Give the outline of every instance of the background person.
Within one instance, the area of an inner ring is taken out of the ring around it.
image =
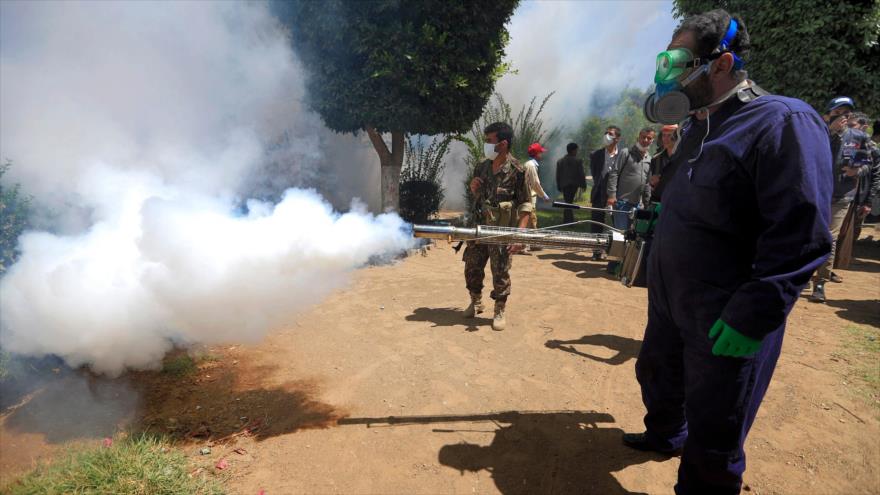
[[[577,193],[578,189],[586,189],[586,177],[583,160],[577,157],[577,153],[579,148],[577,144],[572,142],[568,144],[566,148],[567,154],[556,162],[556,180],[557,188],[563,193],[564,202],[573,203]],[[574,222],[573,210],[569,209],[563,209],[563,223],[570,223]]]
[[[653,203],[661,203],[664,189],[673,176],[678,167],[678,163],[671,160],[671,158],[674,153],[678,137],[677,135],[678,125],[673,124],[671,125],[664,125],[661,130],[660,140],[661,150],[651,158],[651,176],[649,179],[649,184],[651,188],[651,194],[650,201]]]
[[[590,201],[593,208],[603,209],[607,207],[607,191],[609,174],[612,168],[619,168],[619,162],[628,159],[628,150],[619,150],[618,145],[621,131],[619,127],[613,125],[606,127],[606,132],[603,136],[603,146],[590,154],[590,169],[593,180]],[[600,224],[606,224],[606,211],[591,211],[591,219],[595,222],[590,224],[590,233],[600,233],[605,230]],[[604,257],[604,251],[598,250],[593,255],[594,260]]]

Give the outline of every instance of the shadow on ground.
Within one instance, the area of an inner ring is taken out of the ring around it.
[[[182,379],[160,373],[151,373],[137,379],[142,393],[144,406],[141,410],[140,424],[142,429],[167,434],[177,439],[223,441],[242,434],[261,440],[306,429],[330,427],[347,414],[330,405],[316,400],[319,393],[317,383],[305,380],[290,381],[277,386],[267,387],[273,380],[269,377],[272,369],[250,367],[245,369],[228,362],[214,363]]]
[[[628,449],[621,444],[622,429],[602,425],[614,423],[614,417],[605,413],[573,411],[553,412],[518,412],[514,411],[476,415],[422,416],[374,418],[347,418],[339,421],[339,425],[391,425],[490,422],[499,427],[490,445],[458,443],[443,446],[437,455],[440,464],[459,471],[486,471],[490,474],[498,490],[504,494],[585,494],[608,495],[636,494],[622,487],[613,474],[630,466],[653,460],[658,462],[667,458],[662,456]],[[445,433],[458,431],[452,428],[438,428],[433,431]]]
[[[538,255],[537,258],[544,260],[553,260],[552,263],[555,267],[565,270],[573,272],[580,278],[600,278],[617,279],[606,271],[608,261],[594,261],[590,253],[586,254],[570,252],[565,253],[551,253]]]
[[[559,350],[577,355],[585,358],[612,365],[619,365],[637,357],[641,346],[641,341],[615,335],[605,334],[596,334],[592,335],[586,335],[578,339],[565,341],[553,340],[548,340],[545,344],[546,347]],[[602,346],[617,352],[616,354],[608,358],[597,356],[581,351],[574,347],[576,345],[581,345]]]
[[[233,363],[218,359],[198,366],[183,376],[160,372],[132,372],[115,379],[94,376],[87,373],[69,373],[41,384],[39,388],[8,409],[3,420],[3,429],[10,432],[43,434],[45,442],[53,444],[73,440],[112,436],[121,430],[136,432],[144,431],[166,435],[178,440],[219,441],[243,434],[252,436],[258,440],[310,428],[326,428],[346,415],[332,406],[316,400],[318,386],[310,381],[293,381],[270,387],[264,385],[273,381],[267,377],[271,370],[240,367]]]
[[[421,307],[415,309],[412,314],[405,317],[406,321],[424,321],[433,323],[433,327],[449,327],[460,326],[465,327],[465,331],[477,331],[481,327],[491,326],[492,319],[484,317],[466,318],[463,315],[463,310],[454,308],[435,308]],[[492,315],[492,307],[493,301],[490,300],[486,302],[486,309],[483,314],[488,315]]]
[[[85,373],[75,373],[69,372],[53,380],[42,382],[34,392],[22,399],[21,403],[10,408],[3,422],[4,430],[17,433],[42,433],[46,443],[55,444],[81,439],[92,439],[111,436],[131,422],[135,416],[139,399],[138,394],[123,380],[97,379]]]
[[[836,300],[829,298],[826,303],[829,307],[840,308],[836,313],[841,318],[860,324],[865,324],[880,327],[880,300],[876,299],[870,300],[852,300],[850,299]]]

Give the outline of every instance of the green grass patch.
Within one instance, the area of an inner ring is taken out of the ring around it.
[[[178,377],[185,376],[193,372],[197,369],[197,364],[195,359],[185,353],[179,353],[181,354],[169,355],[163,360],[162,373],[169,374]]]
[[[216,480],[211,479],[206,474],[189,477],[192,467],[185,456],[163,439],[149,436],[117,439],[112,446],[89,449],[73,449],[49,464],[42,465],[2,491],[10,495],[67,494],[172,495],[184,494],[205,495],[221,495],[225,492]]]
[[[846,327],[846,333],[843,345],[847,360],[851,364],[852,368],[847,374],[856,392],[880,413],[880,329],[874,327],[850,325]]]
[[[538,209],[536,213],[538,218],[538,228],[550,227],[557,225],[563,224],[563,209],[556,208],[550,209]],[[590,223],[583,223],[572,226],[559,228],[562,230],[568,230],[578,232],[590,232]],[[591,219],[589,211],[575,210],[574,215],[575,221],[587,219]]]

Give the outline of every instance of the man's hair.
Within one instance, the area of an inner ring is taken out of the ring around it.
[[[644,126],[639,132],[639,134],[646,133],[650,132],[651,133],[655,133],[656,135],[656,131],[653,127],[649,126]]]
[[[696,40],[696,57],[705,57],[709,55],[717,48],[727,32],[732,17],[737,23],[737,32],[729,45],[728,49],[736,54],[742,60],[746,61],[750,51],[750,39],[745,24],[737,14],[731,15],[723,9],[717,9],[695,15],[684,19],[674,32],[673,38],[686,31],[692,32]]]
[[[860,126],[865,126],[868,122],[868,118],[867,114],[859,112],[854,115],[854,117]]]
[[[508,141],[508,149],[511,149],[513,144],[513,128],[509,124],[502,122],[495,122],[485,127],[484,134],[496,133],[499,142],[504,141]]]
[[[576,143],[572,142],[573,143],[569,143],[566,147],[567,153],[571,154],[572,153],[578,150],[579,146]]]
[[[618,126],[614,125],[610,125],[606,127],[606,133],[608,130],[612,130],[612,129],[616,131],[617,137],[620,137],[622,132],[620,128]]]

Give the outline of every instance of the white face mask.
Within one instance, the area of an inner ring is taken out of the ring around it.
[[[614,138],[611,134],[607,133],[606,133],[603,138],[604,140],[605,146],[609,146],[613,143],[614,139]]]
[[[494,160],[498,154],[495,150],[496,144],[488,143],[484,143],[484,154],[487,159]]]

